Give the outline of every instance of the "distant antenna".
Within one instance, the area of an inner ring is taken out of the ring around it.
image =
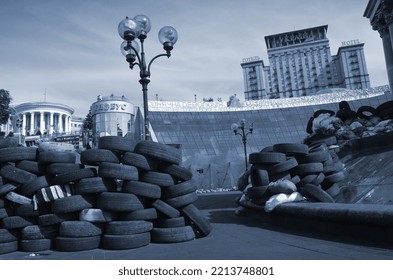
[[[46,102],[46,98],[47,92],[46,94],[46,89],[45,87],[44,96],[44,102]]]

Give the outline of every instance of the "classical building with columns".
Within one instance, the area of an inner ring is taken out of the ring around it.
[[[74,109],[66,105],[48,102],[28,102],[11,106],[13,107],[12,125],[15,132],[20,129],[20,133],[24,136],[40,134],[45,135],[43,134],[49,135],[70,134],[72,126],[71,123],[72,114],[74,113]],[[17,121],[21,122],[20,128],[17,127]]]
[[[386,65],[389,84],[391,89],[393,88],[393,0],[370,0],[367,6],[363,16],[369,19],[373,30],[378,31],[382,40]]]

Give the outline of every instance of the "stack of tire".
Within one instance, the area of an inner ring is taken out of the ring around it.
[[[76,161],[76,154],[62,151],[43,151],[30,147],[8,147],[0,149],[0,254],[16,251],[34,252],[52,249],[62,251],[78,251],[99,248],[114,250],[129,249],[145,246],[152,242],[161,243],[182,242],[209,235],[211,228],[210,223],[194,204],[197,199],[196,191],[197,187],[190,171],[181,166],[181,150],[174,147],[150,141],[143,141],[135,143],[128,138],[113,136],[101,137],[98,148],[82,151],[80,157],[80,163]]]
[[[260,152],[249,154],[250,168],[239,177],[238,182],[238,188],[242,191],[246,200],[257,205],[263,205],[274,195],[280,190],[275,183],[282,181],[289,181],[295,185],[297,189],[291,188],[280,188],[287,193],[297,191],[310,202],[335,202],[334,198],[339,194],[340,190],[339,184],[345,177],[343,170],[344,166],[334,150],[328,147],[335,140],[330,137],[311,143],[310,145],[294,143],[281,143],[265,148]]]
[[[393,119],[393,101],[388,101],[379,105],[375,108],[370,106],[362,106],[358,108],[357,113],[360,118],[368,119],[369,118],[373,116],[375,116],[379,117],[384,120],[391,119]]]

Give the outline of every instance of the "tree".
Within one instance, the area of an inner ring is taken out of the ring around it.
[[[12,100],[12,99],[8,90],[0,89],[0,125],[5,124],[8,122],[11,112],[9,105]]]
[[[85,130],[89,130],[93,129],[93,117],[90,109],[88,113],[89,114],[87,114],[83,124],[83,129]]]

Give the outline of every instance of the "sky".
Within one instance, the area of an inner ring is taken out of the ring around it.
[[[372,30],[369,20],[363,16],[368,0],[187,0],[0,0],[0,89],[9,90],[15,104],[24,102],[43,101],[65,104],[75,109],[74,116],[85,117],[92,103],[96,101],[98,95],[125,95],[134,105],[142,107],[143,103],[138,67],[131,70],[120,51],[121,39],[117,30],[119,22],[127,16],[131,18],[140,14],[148,15],[153,25],[144,44],[147,61],[156,55],[165,52],[158,40],[158,32],[161,27],[168,25],[175,27],[179,36],[170,58],[162,57],[154,61],[151,67],[151,81],[148,87],[150,100],[181,101],[194,101],[196,95],[198,101],[208,98],[227,100],[234,94],[244,101],[244,88],[241,64],[244,58],[258,56],[269,66],[264,36],[328,24],[328,36],[332,55],[336,54],[343,41],[358,40],[363,43],[371,86],[388,85],[382,42],[377,31]]]

